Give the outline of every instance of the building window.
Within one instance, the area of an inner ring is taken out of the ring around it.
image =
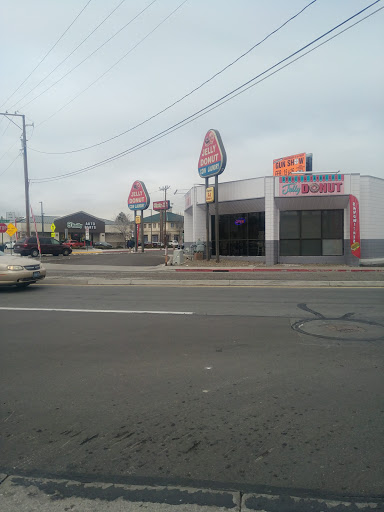
[[[152,242],[156,242],[157,244],[158,240],[158,235],[153,235],[152,240]]]
[[[171,223],[171,228],[174,228],[175,227],[175,223]]]
[[[220,215],[219,220],[219,241],[220,255],[227,256],[265,256],[265,212],[254,212],[252,213],[245,213],[224,215]],[[212,249],[212,254],[215,255],[215,217],[211,215]]]
[[[147,228],[147,224],[144,224],[143,227],[146,228]]]
[[[316,256],[343,255],[344,251],[343,246],[343,234],[344,214],[343,210],[305,210],[301,211],[280,211],[280,256]]]

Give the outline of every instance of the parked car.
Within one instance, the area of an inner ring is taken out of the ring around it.
[[[6,249],[13,249],[15,245],[16,242],[14,241],[7,241],[9,242],[5,242],[5,244],[4,244]]]
[[[179,246],[179,242],[176,240],[171,241],[169,242],[169,246],[173,248],[177,248]]]
[[[98,242],[95,242],[93,245],[93,247],[103,249],[112,249],[113,247],[112,245],[106,242],[102,241]]]
[[[72,251],[71,247],[52,238],[40,237],[39,242],[40,240],[41,254],[52,254],[55,256],[61,255],[68,256]],[[36,237],[27,237],[23,239],[18,241],[17,241],[14,247],[14,252],[22,256],[26,256],[30,255],[33,257],[37,257],[39,254],[38,246]]]
[[[30,262],[30,264],[25,264],[26,262],[18,257],[4,254],[6,253],[0,251],[0,286],[15,286],[23,289],[29,285],[45,278],[46,274],[46,270],[41,266],[39,262]]]
[[[64,243],[72,248],[80,248],[85,247],[85,243],[84,241],[72,240],[66,240]]]

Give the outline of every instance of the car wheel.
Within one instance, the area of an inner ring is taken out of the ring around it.
[[[70,253],[68,249],[64,249],[62,253],[64,257],[65,256],[69,256]]]
[[[38,257],[39,253],[38,249],[33,249],[31,252],[31,256],[35,258],[36,257]]]

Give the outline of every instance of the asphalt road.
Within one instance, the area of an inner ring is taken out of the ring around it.
[[[0,380],[2,392],[0,427],[3,441],[0,472],[53,475],[115,481],[190,484],[213,482],[220,486],[249,489],[306,489],[341,495],[373,496],[383,492],[384,457],[383,442],[384,409],[383,404],[384,292],[379,289],[204,289],[112,287],[34,286],[26,290],[0,290]]]

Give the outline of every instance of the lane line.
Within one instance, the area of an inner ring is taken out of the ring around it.
[[[107,313],[130,314],[146,314],[169,315],[194,315],[194,312],[168,311],[149,311],[141,310],[137,311],[133,310],[106,310],[84,309],[55,308],[34,308],[12,307],[0,307],[0,310],[5,311],[32,311],[55,312],[94,313]]]

